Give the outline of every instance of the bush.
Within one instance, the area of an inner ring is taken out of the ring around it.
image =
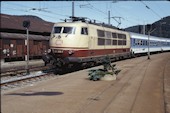
[[[94,70],[89,70],[89,74],[88,75],[90,80],[96,81],[102,79],[100,78],[106,76],[104,75],[108,75],[108,74],[113,76],[115,73],[116,77],[121,70],[117,70],[116,65],[116,64],[111,65],[111,62],[109,57],[107,55],[103,60],[103,64],[102,62],[103,66],[104,69],[94,69],[96,70],[92,69]]]

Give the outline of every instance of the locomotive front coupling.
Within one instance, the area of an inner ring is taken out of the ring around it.
[[[45,66],[48,64],[50,64],[56,67],[63,67],[65,64],[64,60],[63,60],[60,58],[54,57],[56,56],[51,53],[47,53],[49,54],[44,54],[42,57],[43,61],[45,62]]]

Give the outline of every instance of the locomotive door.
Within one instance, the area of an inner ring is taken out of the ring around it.
[[[88,45],[89,49],[93,49],[97,46],[96,45],[95,39],[98,39],[96,37],[96,33],[95,35],[96,31],[94,30],[97,30],[92,27],[89,27],[88,25],[88,32],[89,30],[88,38],[89,40]]]
[[[87,38],[89,37],[88,30],[88,26],[82,26],[81,29],[81,39],[80,37],[78,41],[77,39],[78,42],[77,43],[79,47],[84,48],[88,48],[88,43],[89,39]]]

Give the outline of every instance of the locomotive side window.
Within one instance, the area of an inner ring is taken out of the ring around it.
[[[127,41],[126,34],[123,34],[119,33],[119,34],[112,32],[100,30],[97,30],[98,40],[98,45],[123,45],[123,46],[127,45]],[[106,38],[110,38],[111,39],[106,39]]]
[[[98,37],[105,37],[105,32],[102,30],[97,30]]]
[[[111,32],[107,31],[106,32],[106,38],[111,38]]]
[[[122,39],[126,40],[126,35],[124,34],[118,34],[118,39]]]
[[[104,45],[105,43],[105,39],[102,39],[98,38],[98,45]]]
[[[88,29],[84,27],[81,29],[81,34],[86,35],[88,35]]]
[[[126,35],[124,34],[118,34],[118,40],[119,38],[118,43],[118,45],[126,45]]]
[[[111,45],[111,40],[110,39],[106,39],[105,41],[106,45]]]
[[[112,43],[112,45],[117,45],[117,40],[113,40]]]
[[[117,38],[117,34],[116,33],[112,33],[112,39],[113,37],[112,44],[113,45],[117,45],[118,41]]]
[[[61,31],[62,27],[54,27],[54,33],[61,33]]]
[[[122,34],[118,34],[118,39],[122,39]]]
[[[105,38],[105,32],[102,30],[97,30],[98,38],[99,36],[98,41],[98,45],[105,45],[105,41],[104,36]]]
[[[116,33],[112,33],[112,38],[117,38],[117,34]]]
[[[118,40],[118,45],[123,45],[122,41],[123,42],[122,40]]]
[[[75,34],[75,28],[73,27],[64,27],[63,32],[64,33],[71,34]]]
[[[126,45],[126,40],[123,40],[122,44],[125,45]]]
[[[124,34],[122,34],[122,39],[126,40],[126,35]]]

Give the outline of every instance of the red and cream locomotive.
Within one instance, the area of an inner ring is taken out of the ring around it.
[[[83,18],[72,18],[72,22],[63,22],[54,24],[54,26],[51,35],[50,42],[50,49],[51,47],[50,53],[49,53],[43,57],[43,60],[47,63],[51,63],[57,67],[69,66],[70,65],[77,64],[81,64],[86,65],[93,64],[101,62],[103,58],[107,55],[109,56],[111,60],[113,60],[126,57],[130,57],[131,54],[130,49],[130,37],[128,33],[124,31],[113,29],[113,27],[102,24],[93,23],[88,21],[88,22]]]

